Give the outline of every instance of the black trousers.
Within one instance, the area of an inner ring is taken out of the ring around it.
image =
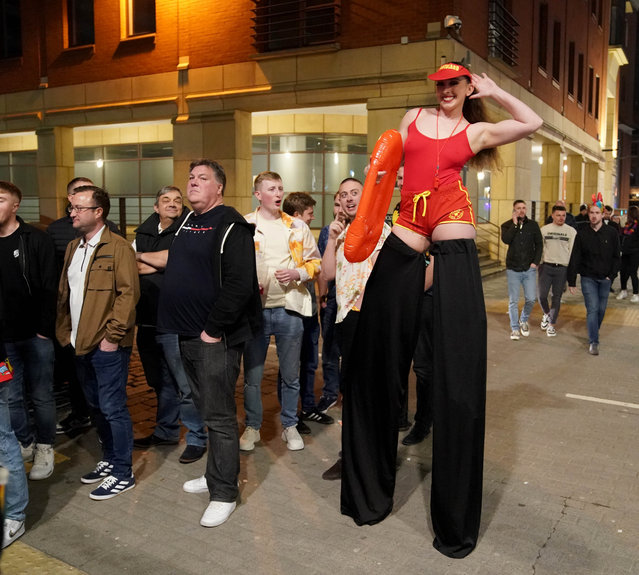
[[[450,240],[435,243],[430,251],[435,257],[433,351],[433,479],[431,510],[435,536],[434,547],[449,557],[463,557],[472,551],[477,541],[481,511],[486,369],[486,317],[476,249],[473,240]],[[395,479],[399,412],[418,335],[423,292],[424,270],[423,257],[391,234],[383,247],[368,283],[353,345],[353,356],[361,359],[350,362],[343,413],[343,460],[341,510],[358,524],[374,524],[384,519],[392,510]]]

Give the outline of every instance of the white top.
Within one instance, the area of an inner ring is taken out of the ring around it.
[[[559,225],[551,223],[541,227],[541,232],[543,240],[543,253],[542,262],[568,266],[576,234],[576,230],[567,224]]]
[[[86,272],[93,253],[99,242],[105,227],[104,225],[91,239],[89,243],[82,237],[79,245],[74,254],[68,269],[67,274],[70,291],[69,300],[70,305],[71,327],[71,333],[70,337],[71,345],[75,348],[76,337],[82,309],[84,297],[84,291]]]

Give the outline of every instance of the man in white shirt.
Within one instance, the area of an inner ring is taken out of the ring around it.
[[[552,337],[556,335],[556,324],[567,277],[567,270],[577,230],[565,223],[566,219],[566,208],[558,203],[552,209],[552,222],[542,227],[541,232],[543,243],[543,250],[542,263],[539,268],[538,285],[539,301],[543,311],[543,315],[540,328],[546,332],[547,336]],[[551,306],[548,305],[548,294],[552,287],[552,297]]]
[[[251,451],[259,440],[262,420],[261,380],[271,335],[275,336],[282,385],[280,397],[281,406],[282,440],[286,442],[288,449],[294,451],[304,449],[304,443],[296,427],[298,422],[297,409],[300,385],[299,378],[300,353],[304,327],[302,318],[312,316],[312,300],[304,283],[316,279],[320,269],[320,255],[314,238],[308,226],[301,220],[290,216],[281,210],[284,193],[281,176],[274,172],[262,172],[255,178],[254,193],[260,204],[255,211],[245,216],[246,220],[256,226],[254,238],[258,279],[262,296],[263,316],[263,332],[247,343],[244,352],[244,403],[246,414],[246,428],[240,439],[240,450]]]

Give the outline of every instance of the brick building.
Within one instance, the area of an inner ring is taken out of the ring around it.
[[[221,160],[229,175],[227,201],[243,212],[250,210],[252,176],[266,167],[282,173],[286,191],[308,191],[318,199],[318,227],[330,218],[332,197],[340,180],[350,174],[362,178],[368,152],[381,132],[397,126],[407,108],[435,103],[434,85],[426,77],[445,60],[462,60],[476,72],[485,72],[528,104],[545,120],[542,129],[532,138],[501,148],[503,170],[492,173],[463,173],[480,217],[497,224],[509,216],[514,197],[528,200],[537,219],[544,216],[557,198],[564,197],[574,209],[598,190],[611,202],[617,190],[618,69],[627,62],[623,46],[609,43],[612,8],[634,11],[634,3],[615,0],[435,0],[426,2],[365,0],[240,0],[212,2],[203,0],[57,0],[5,0],[0,7],[0,179],[12,179],[25,190],[24,215],[45,223],[60,215],[65,206],[65,183],[75,175],[88,175],[120,200],[120,217],[133,226],[148,214],[156,188],[167,183],[185,186],[189,160],[204,156]],[[498,119],[502,112],[493,104],[489,111]]]

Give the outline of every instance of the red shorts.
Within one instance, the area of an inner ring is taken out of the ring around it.
[[[403,227],[427,237],[431,236],[436,226],[448,223],[464,223],[476,226],[474,214],[468,192],[460,180],[440,187],[437,191],[409,192],[402,190],[399,215],[395,225]]]

